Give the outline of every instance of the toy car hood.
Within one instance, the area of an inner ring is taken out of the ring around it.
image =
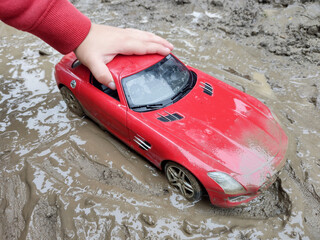
[[[285,151],[287,144],[287,138],[280,126],[273,118],[269,110],[260,102],[260,109],[256,108],[245,99],[246,94],[230,88],[226,88],[223,82],[210,81],[211,77],[206,79],[200,73],[197,83],[193,90],[186,96],[182,99],[174,104],[157,111],[142,113],[144,119],[151,124],[161,128],[193,147],[198,149],[211,157],[211,159],[222,164],[235,173],[243,175],[251,173],[260,169],[267,164],[271,165],[272,161],[278,153]],[[203,86],[206,83],[212,86],[212,95],[205,93]]]

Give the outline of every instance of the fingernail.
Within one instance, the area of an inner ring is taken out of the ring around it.
[[[169,44],[171,51],[174,47],[174,45],[170,43]]]
[[[108,86],[110,89],[115,90],[116,90],[116,86],[114,82],[113,81],[109,83]]]

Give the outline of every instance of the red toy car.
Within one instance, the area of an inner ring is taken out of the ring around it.
[[[110,132],[150,161],[159,168],[163,169],[170,184],[179,190],[189,200],[195,201],[200,199],[202,194],[208,193],[212,204],[222,207],[232,207],[249,201],[256,197],[262,191],[272,184],[285,162],[285,154],[288,143],[287,136],[266,106],[256,99],[194,68],[186,66],[172,54],[165,57],[159,55],[127,56],[119,55],[107,64],[114,78],[117,90],[112,90],[101,84],[96,80],[87,68],[78,61],[73,53],[67,55],[57,64],[55,73],[57,84],[66,103],[71,110],[81,116],[85,114],[103,126]]]

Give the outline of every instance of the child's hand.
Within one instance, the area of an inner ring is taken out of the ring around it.
[[[106,64],[112,60],[117,54],[132,55],[139,55],[157,53],[163,55],[167,55],[173,50],[173,45],[164,39],[151,33],[133,29],[124,29],[102,25],[92,24],[90,31],[85,39],[74,52],[81,63],[88,67],[96,79],[101,83],[112,89],[116,88],[111,74]]]

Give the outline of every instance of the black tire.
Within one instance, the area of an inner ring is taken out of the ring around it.
[[[80,117],[86,116],[83,110],[81,105],[74,95],[66,86],[62,86],[60,90],[61,94],[63,98],[63,99],[67,105],[68,108],[74,113]]]
[[[165,174],[170,184],[181,192],[181,193],[187,200],[192,201],[198,201],[201,199],[203,192],[202,188],[197,179],[185,168],[180,165],[173,162],[168,162],[165,166]]]

